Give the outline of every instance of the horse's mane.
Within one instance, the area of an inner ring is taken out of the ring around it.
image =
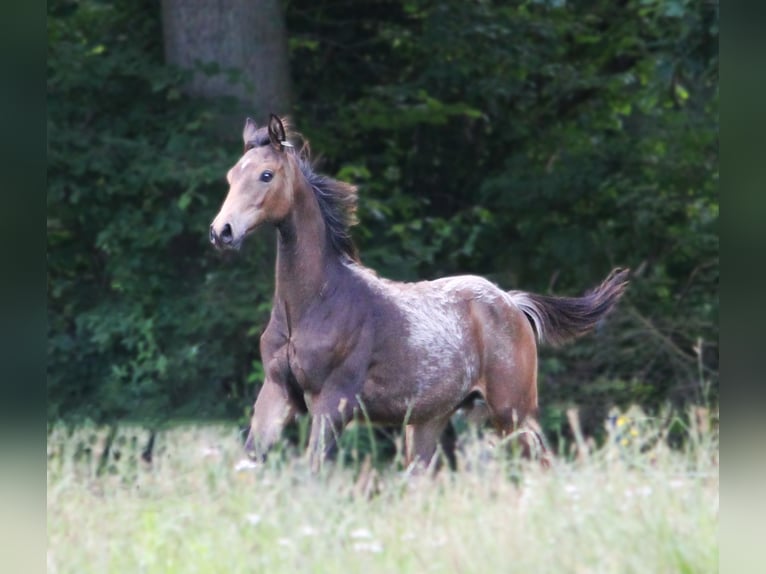
[[[315,172],[308,155],[299,155],[298,160],[301,171],[315,194],[326,226],[330,243],[339,254],[347,256],[355,261],[359,261],[359,255],[350,233],[350,228],[357,223],[356,213],[357,205],[357,191],[355,186]]]
[[[298,134],[291,132],[290,137],[299,137],[301,142],[299,147],[285,149],[284,153],[293,153],[300,170],[316,197],[327,231],[328,239],[332,247],[339,255],[348,257],[354,261],[359,262],[359,255],[350,233],[350,228],[357,223],[356,213],[358,196],[356,187],[352,185],[315,172],[311,157],[309,143]],[[257,130],[253,138],[246,144],[253,147],[270,145],[268,130],[264,127]]]

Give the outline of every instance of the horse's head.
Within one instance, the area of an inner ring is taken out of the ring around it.
[[[245,152],[237,163],[228,171],[227,178],[230,188],[222,207],[210,226],[209,236],[212,244],[219,248],[239,248],[245,237],[261,223],[277,224],[287,216],[291,209],[293,201],[293,187],[297,176],[298,164],[290,150],[292,146],[287,140],[284,124],[278,117],[272,114],[268,126],[259,129],[251,118],[247,119],[243,134]]]

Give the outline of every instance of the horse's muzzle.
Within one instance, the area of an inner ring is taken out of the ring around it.
[[[220,233],[216,232],[214,225],[211,225],[209,231],[209,239],[211,243],[218,248],[228,248],[232,246],[234,240],[231,225],[227,223],[221,229]]]

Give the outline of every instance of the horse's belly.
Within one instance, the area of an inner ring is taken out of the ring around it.
[[[451,353],[438,357],[421,356],[410,368],[403,368],[401,363],[394,361],[382,364],[377,368],[371,368],[361,394],[363,409],[372,422],[392,424],[417,423],[448,415],[455,409],[470,391],[478,375],[478,359],[470,354]]]

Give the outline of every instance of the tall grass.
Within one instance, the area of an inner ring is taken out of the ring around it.
[[[141,428],[120,428],[115,438],[99,427],[51,428],[48,443],[48,572],[267,572],[271,573],[522,572],[715,572],[718,568],[718,432],[694,423],[686,429],[684,447],[672,449],[667,446],[668,426],[633,414],[617,417],[605,447],[595,448],[581,441],[578,457],[558,456],[549,470],[515,458],[503,447],[467,434],[461,436],[458,472],[441,471],[435,478],[409,476],[392,463],[379,470],[367,464],[328,465],[318,477],[311,474],[304,457],[284,453],[253,469],[243,464],[237,430],[226,426],[193,426],[170,429],[157,434],[152,464],[140,460],[140,446],[147,433]],[[112,449],[102,454],[108,441]]]

